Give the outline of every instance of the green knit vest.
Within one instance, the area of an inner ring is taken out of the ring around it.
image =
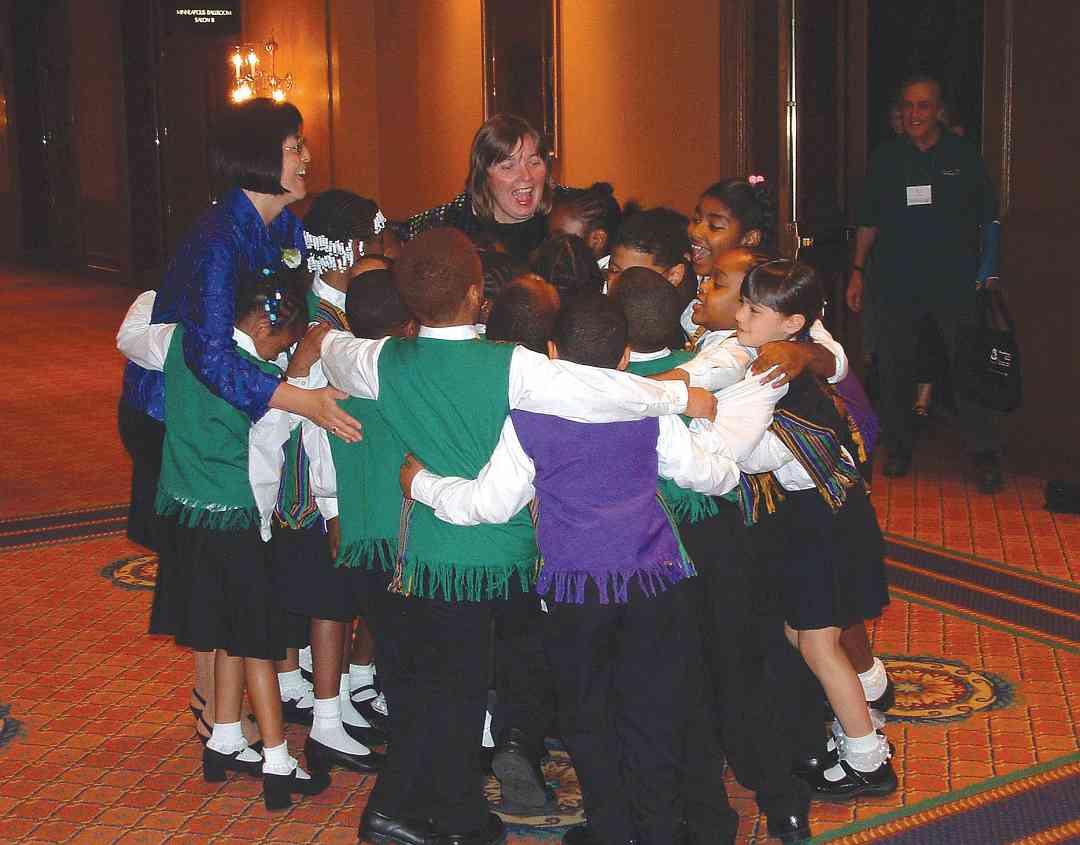
[[[719,509],[712,496],[707,495],[683,488],[670,479],[658,478],[657,488],[660,496],[667,505],[677,524],[688,522],[692,524],[717,514]],[[648,376],[669,371],[694,357],[694,352],[677,350],[664,357],[645,361],[631,361],[626,369],[630,372],[640,376]],[[690,418],[682,417],[685,424],[689,424]]]
[[[247,415],[215,395],[191,372],[184,359],[182,326],[178,325],[171,341],[164,365],[166,429],[155,509],[162,516],[176,516],[182,525],[228,531],[245,529],[259,524],[259,515],[251,488],[248,461],[251,420]],[[238,354],[254,363],[265,372],[281,376],[279,367],[237,349]]]
[[[379,412],[377,402],[353,397],[340,403],[342,409],[362,424],[362,440],[351,444],[331,435],[330,444],[336,474],[341,536],[339,550],[335,565],[370,570],[391,571],[397,556],[402,502],[399,472],[406,451],[397,435]]]
[[[478,340],[446,340],[422,337],[414,339],[389,338],[379,357],[379,410],[401,439],[405,448],[437,475],[475,478],[493,453],[509,410],[508,393],[510,362],[515,346]],[[428,506],[413,502],[403,511],[401,541],[392,589],[403,594],[457,601],[472,601],[507,596],[514,578],[522,589],[529,589],[534,579],[538,553],[528,509],[524,508],[506,524],[463,527],[441,522]]]

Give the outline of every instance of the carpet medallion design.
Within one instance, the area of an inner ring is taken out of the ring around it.
[[[158,558],[156,554],[145,554],[121,558],[110,563],[101,570],[101,575],[110,579],[115,586],[125,589],[140,590],[153,590],[158,568]]]
[[[975,713],[1008,706],[1012,702],[1013,688],[1005,679],[991,673],[973,670],[961,661],[942,658],[883,655],[882,659],[896,688],[896,702],[888,714],[889,721],[929,724],[967,719]]]

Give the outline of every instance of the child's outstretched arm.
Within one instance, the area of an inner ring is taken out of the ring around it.
[[[535,466],[520,445],[510,418],[505,421],[498,443],[489,460],[475,479],[439,476],[427,470],[411,455],[407,455],[400,474],[403,494],[430,507],[441,520],[456,525],[475,525],[483,523],[505,523],[525,506],[534,496]]]
[[[679,486],[709,495],[720,495],[733,489],[739,482],[740,473],[736,462],[716,451],[710,451],[705,438],[698,433],[692,432],[679,417],[669,416],[658,419],[660,427],[657,442],[658,468],[659,474],[676,482]]]
[[[557,416],[579,422],[616,422],[683,413],[696,417],[712,416],[713,411],[711,397],[691,391],[681,381],[657,381],[614,370],[585,366],[562,360],[553,360],[520,346],[515,348],[511,362],[509,384],[510,408]]]
[[[756,447],[771,423],[775,405],[787,392],[786,384],[778,387],[762,383],[756,375],[748,371],[742,381],[716,394],[718,411],[712,420],[696,420],[691,423],[691,430],[701,435],[701,441],[707,450],[719,453],[737,462],[744,460]]]
[[[176,327],[175,323],[151,324],[151,316],[157,292],[151,290],[140,294],[129,308],[116,336],[118,350],[128,359],[147,370],[163,371],[165,359]]]

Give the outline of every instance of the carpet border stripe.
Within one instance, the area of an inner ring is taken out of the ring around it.
[[[862,845],[881,839],[881,834],[894,834],[910,831],[938,820],[946,818],[1071,777],[1080,777],[1080,751],[1008,774],[990,778],[985,781],[914,804],[896,809],[814,837],[813,842],[837,845]]]

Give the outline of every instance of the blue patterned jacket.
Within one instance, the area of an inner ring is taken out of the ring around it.
[[[285,210],[267,227],[241,189],[233,189],[216,205],[203,212],[171,260],[154,304],[153,323],[178,322],[184,326],[183,348],[186,362],[199,379],[214,393],[257,421],[266,411],[271,397],[280,379],[263,372],[237,354],[233,337],[237,272],[280,265],[282,249],[295,248],[304,253],[302,223],[290,210]],[[164,421],[164,374],[147,371],[129,361],[124,376],[122,401],[158,420]]]

